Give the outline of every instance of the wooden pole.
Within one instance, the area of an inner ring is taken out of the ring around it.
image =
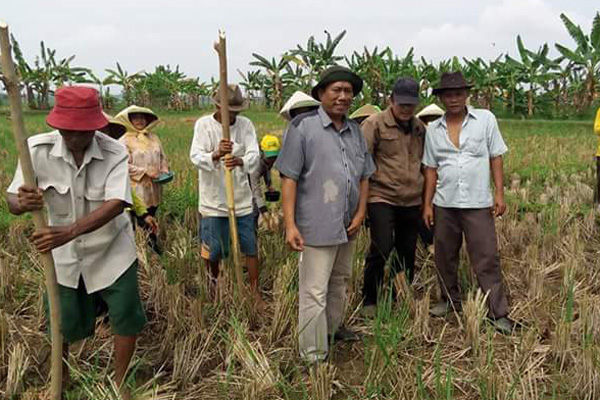
[[[233,175],[231,169],[225,168],[225,179],[229,221],[231,241],[232,242],[234,266],[237,284],[237,294],[243,296],[244,294],[244,288],[239,240],[235,212],[235,207],[233,181]],[[221,120],[223,139],[230,140],[230,126],[228,96],[226,43],[225,32],[219,31],[219,41],[213,45],[219,56],[220,78],[219,89]],[[232,158],[231,154],[225,156],[226,160]]]
[[[0,54],[4,83],[10,101],[13,132],[19,155],[19,159],[25,184],[32,187],[36,187],[36,182],[23,119],[19,84],[11,54],[11,48],[8,29],[8,25],[0,20]],[[58,287],[54,262],[51,252],[40,254],[44,268],[46,285],[50,309],[50,319],[52,350],[51,357],[51,400],[60,400],[62,395],[62,347],[63,343],[61,328]],[[32,212],[33,220],[36,230],[47,227],[46,217],[43,210]]]

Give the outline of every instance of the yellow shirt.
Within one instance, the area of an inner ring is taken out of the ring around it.
[[[596,114],[594,126],[594,130],[595,134],[598,136],[598,144],[596,153],[596,157],[600,157],[600,108],[599,108]]]

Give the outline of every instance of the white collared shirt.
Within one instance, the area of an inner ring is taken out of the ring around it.
[[[493,203],[490,187],[490,159],[503,155],[508,150],[499,130],[495,116],[488,110],[467,107],[468,112],[464,119],[459,138],[458,148],[449,140],[445,114],[442,118],[430,123],[427,128],[424,152],[422,163],[428,167],[437,169],[438,179],[433,203],[438,206],[452,208],[484,208],[491,207]]]
[[[199,118],[195,123],[193,139],[190,152],[191,162],[198,168],[199,180],[199,211],[203,216],[224,217],[228,216],[228,209],[226,197],[224,158],[217,162],[213,161],[212,156],[213,152],[217,151],[222,137],[222,125],[211,115]],[[234,124],[230,126],[230,136],[233,143],[232,155],[241,158],[244,166],[233,168],[234,195],[236,216],[244,216],[253,213],[252,198],[253,198],[248,176],[258,168],[260,158],[258,143],[252,122],[248,118],[238,115]]]
[[[118,199],[130,204],[132,202],[128,171],[128,154],[125,146],[99,131],[85,153],[81,167],[77,168],[73,155],[67,148],[58,130],[50,133],[35,135],[28,140],[38,187],[42,189],[47,207],[50,226],[64,226],[69,225],[100,207],[105,201]],[[127,270],[137,257],[133,232],[130,220],[124,212],[95,231],[80,236],[68,243],[52,250],[58,282],[62,286],[77,288],[81,276],[88,293],[99,291],[111,285]],[[24,183],[21,169],[19,165],[7,192],[17,195],[18,189]]]

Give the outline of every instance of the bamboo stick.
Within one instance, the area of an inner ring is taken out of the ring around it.
[[[236,221],[232,170],[225,168],[225,179],[229,221],[231,242],[232,242],[234,266],[237,284],[237,294],[243,296],[244,292],[244,287],[241,260],[240,247]],[[223,139],[230,140],[230,126],[228,96],[226,43],[225,32],[219,31],[219,41],[213,45],[219,56],[220,81],[219,88],[221,120]],[[229,159],[233,156],[227,153],[225,160]]]
[[[8,26],[5,22],[0,21],[0,54],[4,79],[4,84],[10,100],[11,112],[11,118],[13,126],[13,134],[17,147],[25,185],[36,187],[36,182],[23,119],[21,100],[18,85],[18,80],[11,54],[11,49]],[[54,262],[51,252],[40,254],[44,268],[46,285],[50,309],[51,339],[52,344],[51,363],[51,400],[60,400],[62,396],[62,341],[58,287]],[[41,229],[47,227],[46,217],[43,210],[32,212],[33,220],[36,229]]]

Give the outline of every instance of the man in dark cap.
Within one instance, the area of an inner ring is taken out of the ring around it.
[[[301,252],[299,266],[299,345],[301,356],[308,362],[323,362],[328,354],[328,341],[333,340],[358,340],[358,335],[342,326],[347,286],[351,274],[356,237],[365,217],[368,191],[368,180],[375,168],[363,136],[357,123],[348,119],[347,113],[353,99],[362,89],[362,79],[347,68],[335,66],[324,71],[318,83],[312,90],[313,97],[321,102],[321,106],[316,110],[301,114],[292,119],[283,138],[283,145],[275,165],[282,175],[283,207],[286,231],[286,241],[292,250]]]
[[[470,261],[482,291],[488,295],[489,316],[492,323],[500,332],[508,334],[512,331],[512,322],[507,318],[509,311],[507,298],[503,286],[494,221],[494,217],[500,217],[506,210],[503,188],[503,165],[502,156],[507,150],[494,115],[489,110],[475,109],[466,105],[471,84],[467,83],[461,72],[443,73],[439,86],[432,92],[438,96],[446,111],[442,117],[428,125],[423,159],[425,178],[423,218],[427,226],[434,226],[435,261],[439,274],[443,300],[431,309],[432,315],[443,316],[453,309],[461,309],[461,299],[457,274],[460,250],[464,234]],[[493,178],[496,193],[493,197],[490,192],[490,174]]]
[[[391,278],[395,277],[397,272],[404,270],[408,281],[412,282],[414,274],[415,254],[420,221],[423,184],[424,180],[421,170],[421,163],[425,133],[425,127],[415,115],[415,109],[419,102],[419,87],[417,82],[408,76],[397,80],[390,96],[390,105],[382,112],[371,116],[363,122],[362,129],[378,170],[371,176],[367,210],[371,235],[371,245],[367,256],[364,277],[362,315],[369,318],[375,315],[378,293],[381,289],[384,275],[384,268],[394,248],[396,252],[391,258]]]
[[[66,352],[69,344],[93,335],[97,310],[107,308],[114,337],[115,359],[115,381],[121,386],[135,347],[136,339],[146,322],[139,295],[137,277],[137,257],[132,226],[124,209],[132,203],[128,169],[128,152],[122,144],[97,131],[109,124],[100,107],[97,90],[84,87],[64,87],[56,91],[55,106],[46,119],[47,124],[56,130],[52,132],[33,136],[28,141],[38,188],[25,186],[20,165],[6,193],[10,212],[17,215],[43,208],[47,203],[49,228],[34,231],[32,241],[39,252],[53,252],[59,289],[62,331]],[[123,397],[128,398],[129,393],[122,388]],[[65,365],[65,376],[69,375]]]

